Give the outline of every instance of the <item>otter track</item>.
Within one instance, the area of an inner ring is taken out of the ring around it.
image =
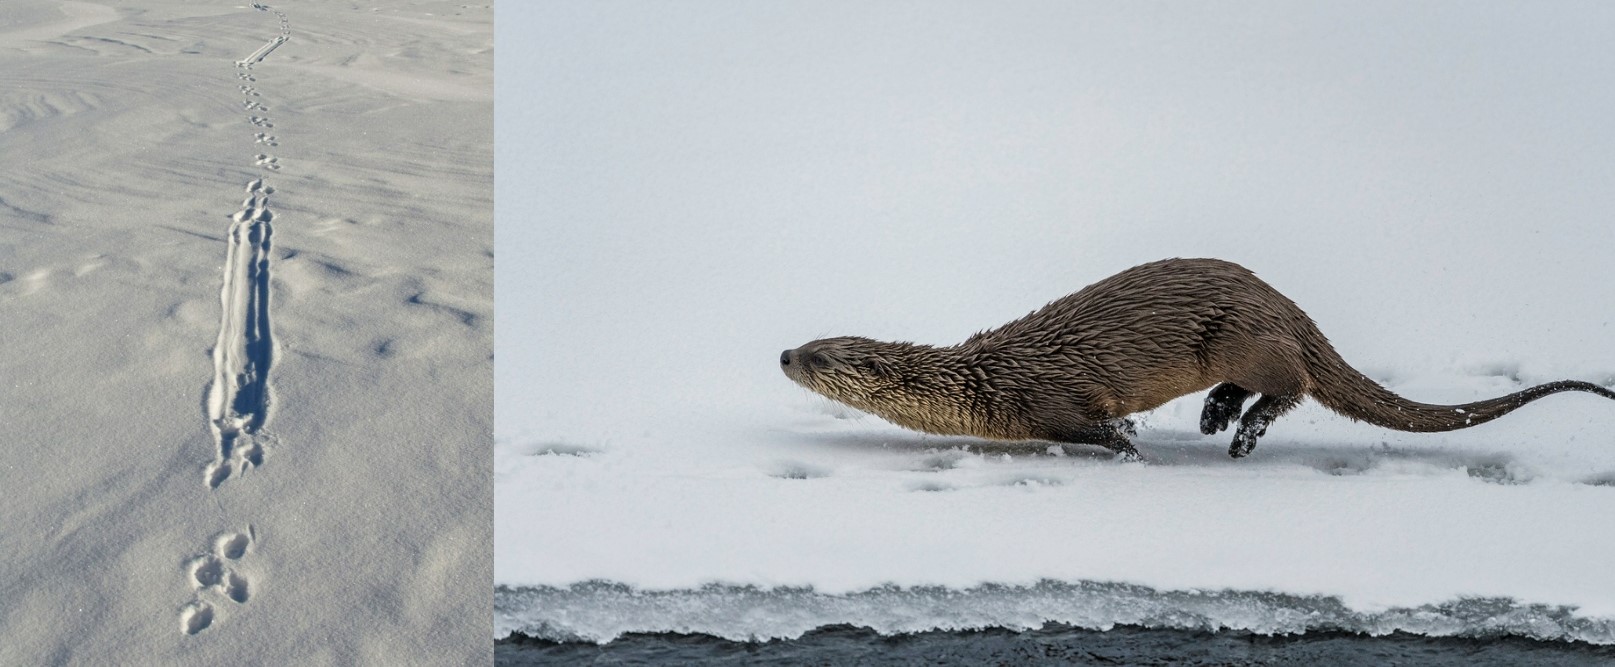
[[[274,189],[260,176],[245,185],[246,196],[226,232],[226,254],[220,295],[221,317],[219,333],[212,351],[215,372],[206,390],[205,416],[215,441],[214,460],[205,467],[204,482],[210,490],[264,463],[271,398],[270,374],[276,353],[271,320],[271,256],[274,213],[269,205]],[[243,531],[230,531],[215,536],[206,552],[186,558],[182,566],[195,596],[179,612],[181,632],[190,636],[212,627],[222,608],[247,604],[255,585],[239,565],[257,539],[256,532],[250,525]],[[255,128],[273,128],[260,92],[252,68],[291,37],[286,14],[256,2],[252,8],[277,15],[281,33],[235,64],[248,122]],[[281,169],[278,158],[262,153],[254,155],[255,166],[272,173]],[[278,139],[262,131],[254,135],[256,146],[278,147]]]

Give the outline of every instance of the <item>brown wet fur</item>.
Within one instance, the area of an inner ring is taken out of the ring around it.
[[[1229,454],[1237,458],[1248,454],[1271,422],[1310,396],[1337,413],[1387,428],[1421,432],[1454,430],[1487,422],[1543,396],[1564,391],[1584,391],[1615,399],[1615,392],[1589,382],[1563,381],[1544,384],[1498,398],[1453,407],[1413,402],[1390,392],[1346,364],[1306,314],[1290,300],[1238,264],[1212,259],[1167,259],[1131,268],[1055,301],[1019,319],[946,347],[848,337],[820,339],[781,354],[782,369],[792,380],[824,396],[917,431],[1003,440],[1040,440],[1101,445],[1128,456],[1137,456],[1127,436],[1126,415],[1155,408],[1183,395],[1209,389],[1200,430],[1211,435],[1238,421]],[[1247,410],[1244,402],[1259,395]]]

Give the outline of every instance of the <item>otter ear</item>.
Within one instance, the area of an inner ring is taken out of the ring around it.
[[[876,357],[870,357],[865,360],[864,364],[874,375],[880,378],[890,380],[895,378],[895,372],[892,366],[884,360]]]

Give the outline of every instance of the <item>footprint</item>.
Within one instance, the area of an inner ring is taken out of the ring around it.
[[[1483,461],[1463,467],[1470,478],[1489,483],[1507,485],[1513,485],[1530,483],[1535,476],[1524,467],[1505,461]]]
[[[830,476],[831,470],[818,466],[796,462],[783,462],[776,465],[769,476],[779,479],[792,480],[804,480],[824,478]]]
[[[1061,479],[1050,476],[1037,475],[1033,474],[1026,474],[1013,477],[1003,482],[1002,485],[1007,486],[1027,488],[1053,487],[1062,486],[1065,482]]]
[[[245,603],[250,595],[250,584],[246,576],[230,567],[229,562],[239,561],[250,551],[251,537],[249,533],[226,533],[214,539],[211,553],[196,557],[187,562],[186,567],[190,574],[192,587],[199,595],[210,589],[218,591],[234,602]]]
[[[213,619],[212,606],[202,601],[193,601],[181,612],[181,625],[182,631],[189,635],[194,635],[209,627]]]
[[[248,582],[242,575],[233,571],[227,571],[219,587],[222,592],[230,599],[239,604],[247,603],[249,597]]]
[[[255,136],[255,143],[262,144],[269,146],[279,146],[275,136],[269,135],[266,133],[257,133]]]
[[[261,103],[251,100],[244,100],[242,103],[243,109],[251,111],[268,111],[269,109]]]
[[[249,535],[245,533],[222,534],[215,542],[215,551],[221,556],[230,560],[237,560],[243,557],[250,546],[251,540]]]
[[[222,461],[216,461],[208,465],[205,471],[205,482],[212,490],[217,488],[232,475],[233,471],[232,463],[227,460]]]
[[[247,467],[255,468],[263,465],[264,453],[264,448],[261,442],[254,440],[241,449],[242,459],[245,463]]]
[[[238,79],[250,82],[254,82],[257,80],[250,75],[244,72],[238,74]]]
[[[965,456],[962,452],[956,450],[934,454],[921,459],[916,470],[927,472],[940,472],[958,468]]]
[[[532,456],[574,456],[583,457],[601,453],[600,449],[580,445],[552,442],[540,443],[523,453]]]
[[[267,117],[251,116],[250,115],[249,120],[253,125],[266,128],[270,128],[274,127]]]
[[[270,170],[277,170],[281,167],[278,164],[278,158],[262,154],[255,155],[256,165],[264,167]]]
[[[222,561],[212,556],[205,556],[193,560],[190,565],[191,576],[196,589],[200,590],[219,585],[224,576],[224,569]]]
[[[249,552],[252,540],[250,532],[224,533],[213,540],[212,552],[192,559],[186,563],[191,585],[197,596],[182,611],[180,617],[182,631],[191,636],[212,625],[214,618],[214,607],[202,598],[211,589],[237,604],[244,604],[249,600],[251,592],[250,580],[243,574],[230,567],[229,562],[238,561]]]

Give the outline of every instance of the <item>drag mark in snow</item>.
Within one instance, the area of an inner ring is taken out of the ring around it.
[[[259,62],[276,48],[288,40],[288,36],[282,35],[272,39],[244,59],[238,61],[238,65],[251,65]]]
[[[217,444],[216,459],[205,474],[208,487],[215,488],[238,472],[262,464],[263,456],[262,430],[267,420],[270,399],[269,376],[275,353],[270,318],[270,257],[273,213],[269,207],[269,196],[274,190],[257,179],[247,184],[247,197],[230,228],[221,296],[222,311],[220,332],[213,351],[215,374],[208,396],[208,419]]]
[[[236,63],[238,67],[247,68],[261,61],[278,47],[289,40],[289,26],[286,15],[282,12],[261,3],[253,3],[253,8],[260,11],[266,11],[274,13],[280,20],[281,33],[267,42],[251,54]]]

